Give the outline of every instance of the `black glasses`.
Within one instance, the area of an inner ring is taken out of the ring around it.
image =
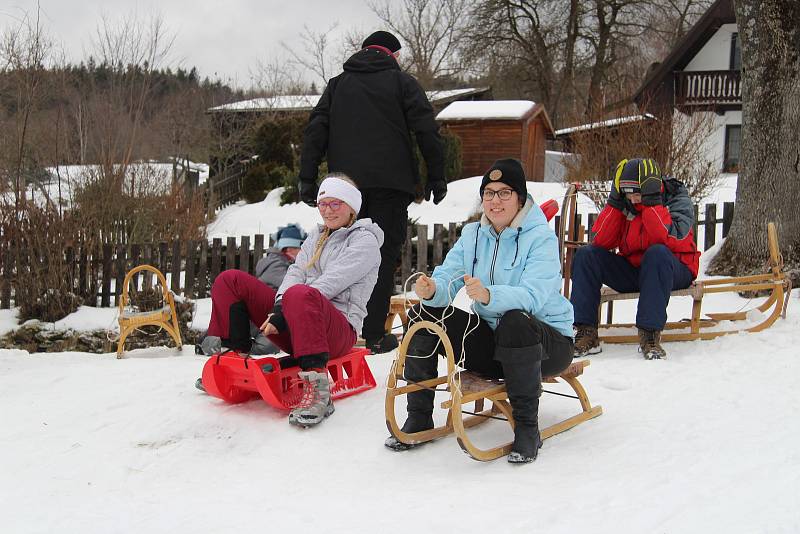
[[[511,199],[514,192],[514,190],[509,188],[497,190],[484,189],[482,195],[483,200],[491,200],[497,195],[501,200],[505,201]]]

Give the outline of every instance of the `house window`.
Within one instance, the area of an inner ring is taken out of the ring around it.
[[[741,70],[741,52],[740,41],[738,37],[738,33],[734,32],[731,39],[730,64],[730,70]]]
[[[725,149],[723,169],[724,172],[738,172],[741,141],[741,125],[727,125],[725,132]]]

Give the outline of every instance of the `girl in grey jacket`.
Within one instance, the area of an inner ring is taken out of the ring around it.
[[[342,175],[330,175],[321,183],[318,195],[318,207],[324,223],[311,231],[277,291],[273,290],[254,277],[241,271],[225,271],[216,279],[212,288],[212,315],[208,333],[216,332],[230,348],[249,350],[249,319],[246,325],[235,324],[232,310],[239,301],[245,307],[250,319],[260,325],[266,336],[283,350],[292,355],[302,369],[298,376],[305,382],[303,400],[290,414],[289,423],[304,427],[318,424],[334,411],[330,396],[326,361],[349,353],[357,339],[366,311],[366,305],[377,278],[383,234],[380,228],[369,219],[355,220],[361,204],[361,194],[350,179]]]

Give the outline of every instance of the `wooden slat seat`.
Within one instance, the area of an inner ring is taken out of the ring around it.
[[[491,460],[508,454],[513,446],[511,442],[488,449],[482,449],[474,445],[465,431],[500,415],[513,427],[515,423],[504,382],[486,378],[468,371],[457,371],[451,343],[440,325],[423,320],[410,327],[398,351],[397,357],[390,372],[387,387],[385,409],[387,425],[393,436],[403,443],[414,444],[446,436],[455,433],[460,447],[473,458],[482,461]],[[442,426],[416,433],[403,433],[398,424],[395,414],[395,399],[399,396],[425,389],[434,389],[445,383],[451,397],[439,406],[448,411],[446,423]],[[402,380],[406,354],[410,340],[419,330],[425,328],[439,336],[446,354],[448,371],[446,375],[416,383],[399,386],[398,381]],[[564,382],[572,388],[581,406],[581,411],[571,417],[540,430],[543,440],[602,414],[601,406],[592,406],[584,389],[578,379],[590,362],[586,360],[575,361],[563,372],[556,376],[543,377],[543,382],[548,383]],[[464,417],[461,406],[472,402],[476,405],[473,412],[467,412],[468,417]],[[485,400],[493,403],[490,409],[484,409]]]

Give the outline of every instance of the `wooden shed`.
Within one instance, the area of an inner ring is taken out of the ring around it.
[[[459,137],[462,143],[462,160],[463,164],[462,177],[482,175],[496,159],[512,157],[520,160],[529,181],[544,181],[546,139],[554,137],[554,129],[542,105],[526,100],[497,100],[493,101],[465,101],[453,102],[437,115],[437,122]]]

